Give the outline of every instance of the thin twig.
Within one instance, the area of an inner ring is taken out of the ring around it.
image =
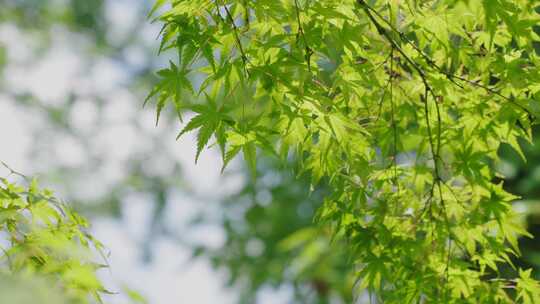
[[[0,164],[4,167],[9,171],[9,175],[16,175],[23,178],[23,179],[27,181],[31,179],[30,178],[23,174],[13,169],[3,161],[0,161]]]
[[[233,28],[234,36],[239,50],[241,54],[241,58],[243,63],[244,70],[247,76],[250,77],[250,73],[247,67],[249,60],[243,47],[239,36],[239,31],[234,21],[234,19],[227,6],[228,5],[223,5],[224,9],[226,12],[227,18],[231,24]]]
[[[297,22],[298,24],[298,34],[301,36],[304,43],[305,51],[305,57],[309,72],[311,73],[311,57],[313,54],[313,50],[310,48],[306,38],[305,35],[301,22],[300,14],[300,10],[298,2],[298,0],[294,0],[295,9]]]
[[[394,49],[392,46],[390,54],[390,74],[389,72],[390,80],[390,93],[391,115],[391,120],[393,131],[393,153],[392,158],[393,156],[394,178],[394,185],[396,186],[398,201],[399,203],[400,187],[398,178],[397,159],[397,150],[398,138],[397,127],[395,117],[395,108],[393,95],[393,89],[394,67]],[[395,210],[398,210],[398,204],[396,203]]]

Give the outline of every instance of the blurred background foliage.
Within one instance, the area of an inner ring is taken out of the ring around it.
[[[5,303],[15,303],[28,304],[32,303],[55,304],[65,304],[69,303],[65,296],[60,291],[55,288],[50,288],[51,283],[46,280],[32,277],[28,278],[10,275],[0,275],[0,299]]]
[[[520,247],[522,251],[522,258],[517,263],[520,267],[534,268],[536,276],[539,279],[540,263],[540,242],[537,241],[540,236],[540,129],[537,125],[533,131],[533,143],[522,142],[520,143],[523,148],[526,160],[519,156],[513,149],[506,145],[503,145],[499,152],[503,160],[498,169],[505,177],[504,182],[505,188],[512,193],[518,195],[522,198],[514,203],[514,207],[522,214],[528,230],[535,238],[520,238]]]
[[[354,270],[348,260],[346,244],[330,239],[327,231],[313,223],[313,218],[327,190],[324,184],[310,192],[308,178],[291,175],[288,166],[265,158],[258,162],[258,179],[251,179],[247,169],[237,164],[220,178],[218,184],[233,184],[225,190],[204,187],[211,177],[195,178],[192,170],[199,170],[207,174],[218,174],[220,163],[202,158],[199,166],[191,165],[194,154],[189,143],[176,143],[174,138],[180,126],[174,124],[175,119],[163,119],[160,128],[154,128],[154,112],[142,110],[142,102],[156,80],[151,72],[166,64],[166,58],[156,56],[158,28],[149,24],[146,16],[153,1],[119,0],[0,0],[0,103],[11,103],[8,108],[27,113],[24,126],[30,125],[29,156],[30,162],[45,184],[54,186],[64,198],[74,203],[75,208],[92,219],[124,217],[134,197],[143,197],[152,204],[150,223],[140,223],[143,237],[138,242],[142,249],[141,264],[159,258],[153,250],[153,240],[165,235],[190,248],[194,259],[209,259],[214,267],[226,273],[226,284],[238,291],[238,303],[257,303],[261,292],[284,293],[284,300],[273,303],[353,303]],[[514,205],[526,221],[530,232],[538,238],[540,234],[540,129],[535,129],[535,144],[522,143],[527,159],[526,163],[508,146],[499,151],[504,160],[497,168],[505,177],[505,187],[523,198]],[[67,86],[61,93],[36,90],[32,85],[20,86],[22,77],[31,82],[52,69],[69,70],[65,79]],[[521,239],[520,244],[524,258],[516,262],[524,267],[535,267],[537,276],[540,271],[540,243],[534,239]],[[167,218],[172,205],[177,201],[178,191],[197,202],[195,211],[180,219]],[[208,244],[189,234],[191,228],[214,226],[225,236],[216,244]],[[12,293],[17,290],[0,278],[0,294],[9,289]],[[38,281],[35,285],[38,300],[41,286]],[[73,149],[84,156],[73,159]],[[356,302],[369,302],[364,296]],[[177,114],[168,110],[169,118]],[[2,143],[12,146],[20,142]]]
[[[29,0],[25,1],[11,0],[2,0],[2,10],[0,17],[4,20],[13,20],[21,27],[32,30],[45,28],[59,22],[66,24],[72,29],[78,31],[83,31],[91,35],[99,42],[105,42],[105,36],[104,3],[102,0],[88,1],[80,0],[58,1],[53,1]]]
[[[245,173],[247,182],[240,191],[222,200],[223,212],[218,220],[201,214],[195,218],[194,224],[206,221],[218,221],[225,231],[226,241],[221,247],[215,248],[195,247],[194,255],[211,259],[215,267],[227,269],[229,274],[228,285],[239,286],[242,294],[240,303],[256,303],[257,292],[268,285],[277,288],[287,286],[293,289],[294,303],[330,303],[330,300],[341,303],[353,303],[352,295],[354,271],[348,258],[345,243],[330,239],[330,231],[314,224],[313,219],[324,196],[329,192],[324,185],[310,192],[310,179],[306,176],[297,177],[291,174],[290,168],[264,157],[258,164],[256,180],[250,178],[251,174],[246,167]]]

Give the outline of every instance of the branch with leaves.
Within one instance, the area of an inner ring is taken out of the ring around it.
[[[87,232],[89,225],[87,221],[53,196],[51,191],[46,189],[40,189],[36,180],[27,177],[13,170],[2,163],[10,171],[10,175],[16,174],[25,178],[29,185],[24,187],[9,181],[7,176],[0,179],[0,231],[6,235],[6,242],[1,249],[0,285],[5,286],[11,284],[16,287],[19,280],[33,286],[40,281],[49,285],[48,289],[43,298],[35,298],[36,301],[49,301],[57,303],[101,303],[101,295],[108,292],[97,277],[97,270],[109,266],[105,264],[96,263],[94,253],[99,252],[104,261],[103,245]],[[2,299],[9,299],[4,290]],[[35,297],[38,291],[30,288],[29,292],[36,292]]]
[[[266,153],[287,162],[294,160],[290,170],[310,177],[312,190],[324,182],[332,191],[323,200],[316,217],[320,224],[332,230],[334,237],[345,239],[360,288],[366,289],[384,303],[513,303],[517,301],[532,303],[540,299],[537,284],[526,270],[516,270],[512,279],[499,271],[500,266],[518,254],[517,237],[528,235],[511,206],[516,197],[505,191],[502,184],[494,182],[499,147],[506,142],[520,153],[519,139],[530,140],[530,128],[537,116],[540,76],[540,58],[533,45],[540,38],[533,28],[540,18],[531,1],[441,1],[428,5],[394,1],[244,1],[223,1],[217,6],[205,1],[168,1],[172,8],[156,18],[178,37],[187,37],[197,43],[182,44],[180,55],[196,54],[199,41],[212,41],[204,45],[211,50],[194,65],[181,67],[177,74],[205,79],[192,103],[181,107],[198,113],[180,132],[198,131],[197,157],[215,139],[222,153],[225,165],[241,152],[255,176],[257,169],[257,154]],[[164,81],[153,93],[163,100],[175,98]],[[230,27],[212,21],[222,8]],[[249,30],[240,33],[234,21],[249,20]],[[527,284],[516,284],[515,292],[508,292],[508,280],[525,280]],[[164,34],[163,46],[180,49],[169,36]],[[191,93],[193,87],[182,78],[182,91]],[[245,50],[249,50],[249,77],[242,77],[247,66]],[[239,49],[243,60],[228,60]],[[186,24],[183,28],[175,27],[175,22]]]

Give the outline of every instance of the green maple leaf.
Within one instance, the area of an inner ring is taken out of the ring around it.
[[[224,147],[224,131],[227,123],[229,123],[233,120],[225,114],[226,108],[222,107],[218,107],[214,100],[207,95],[206,94],[207,103],[194,105],[188,108],[197,113],[178,134],[177,139],[178,139],[183,135],[188,132],[198,129],[197,140],[197,149],[195,162],[197,162],[201,152],[207,145],[212,135],[215,135],[223,153]]]
[[[156,125],[158,125],[161,113],[168,100],[172,99],[180,121],[182,118],[180,113],[182,109],[181,98],[182,90],[183,88],[193,92],[191,83],[187,77],[189,70],[178,69],[180,68],[171,61],[169,63],[169,68],[163,69],[157,72],[158,76],[162,79],[160,81],[149,94],[143,104],[143,108],[152,98],[157,97],[156,116]]]

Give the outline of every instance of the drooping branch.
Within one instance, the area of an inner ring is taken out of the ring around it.
[[[378,33],[388,41],[393,49],[399,52],[403,57],[417,72],[420,77],[425,89],[424,95],[421,99],[424,106],[428,135],[433,158],[435,165],[434,164],[435,176],[435,181],[439,182],[442,180],[439,172],[438,163],[440,155],[438,155],[439,147],[436,148],[433,138],[432,129],[429,117],[429,113],[428,96],[431,95],[434,100],[436,108],[439,106],[436,102],[437,97],[429,83],[426,75],[422,68],[413,60],[409,57],[395,41],[388,32],[374,17],[364,0],[357,0],[357,2],[361,7],[372,23],[376,28]],[[439,124],[440,122],[440,110],[437,110]],[[438,141],[440,143],[440,130],[439,132]]]
[[[250,74],[250,73],[247,66],[249,62],[249,60],[243,47],[239,34],[239,30],[235,23],[234,19],[229,9],[226,4],[223,7],[226,13],[227,18],[233,28],[234,37],[239,51],[240,51],[241,58],[243,63],[244,71],[249,78]]]
[[[376,28],[378,33],[386,39],[391,45],[392,51],[397,50],[413,68],[421,78],[424,86],[424,94],[419,97],[423,104],[428,138],[434,163],[434,181],[431,187],[429,197],[424,209],[427,207],[431,218],[433,216],[431,211],[435,188],[437,188],[445,223],[448,236],[447,237],[448,240],[445,271],[445,285],[446,285],[444,297],[446,297],[448,292],[449,273],[452,235],[450,227],[450,223],[446,207],[446,203],[442,191],[442,187],[443,181],[439,169],[441,143],[442,121],[440,109],[438,102],[438,98],[429,82],[425,71],[411,58],[403,51],[387,30],[374,16],[371,12],[370,7],[366,4],[364,0],[356,0],[361,7],[371,22]],[[434,141],[432,128],[430,120],[429,107],[429,97],[432,96],[436,111],[437,126],[436,145]],[[391,109],[392,119],[392,125],[394,129],[394,146],[397,142],[396,135],[397,137],[394,115],[393,100]],[[391,69],[390,78],[392,80],[392,67]],[[391,65],[393,68],[393,55]],[[391,25],[386,19],[385,22]],[[392,86],[389,88],[392,90]]]

